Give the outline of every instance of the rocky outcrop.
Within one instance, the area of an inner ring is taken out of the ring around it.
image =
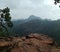
[[[46,35],[34,33],[33,35],[33,33],[29,35],[21,38],[22,37],[14,37],[6,38],[2,38],[0,41],[0,52],[4,51],[5,52],[10,52],[8,51],[13,52],[52,52],[56,50],[52,47],[55,47],[53,46],[54,42],[52,38],[51,38]],[[60,50],[59,48],[57,51]]]

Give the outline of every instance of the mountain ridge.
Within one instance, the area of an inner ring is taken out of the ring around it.
[[[15,34],[19,34],[16,36],[25,36],[25,33],[27,35],[31,33],[39,33],[46,34],[58,41],[60,41],[60,20],[54,20],[54,21],[46,19],[38,19],[30,20],[26,19],[22,21],[24,22],[22,23],[19,22],[19,20],[16,24],[15,22],[15,27],[12,29],[17,33]],[[18,24],[19,23],[21,24]]]

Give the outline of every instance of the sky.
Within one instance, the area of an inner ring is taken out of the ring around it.
[[[54,5],[54,0],[0,0],[0,9],[2,9],[6,7],[9,7],[11,11],[10,14],[11,12],[12,19],[16,19],[14,20],[19,19],[25,19],[29,17],[30,15],[34,15],[42,18],[43,19],[50,19],[55,20],[60,19],[60,9],[58,5]]]

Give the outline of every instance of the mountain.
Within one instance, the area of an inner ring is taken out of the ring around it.
[[[30,18],[26,19],[30,21],[31,20],[33,20],[39,19],[41,18],[33,15],[32,15],[28,17]]]
[[[60,43],[60,20],[56,20],[52,21],[53,20],[44,19],[44,20],[40,18],[33,15],[31,15],[28,19],[22,20],[17,22],[17,24],[15,21],[15,27],[13,27],[13,31],[18,35],[15,36],[25,36],[31,33],[40,33],[45,34],[53,38],[58,42]]]
[[[14,26],[16,24],[21,24],[27,22],[31,20],[41,19],[42,18],[32,15],[30,16],[26,19],[14,20],[13,22]]]
[[[23,24],[27,22],[33,20],[37,20],[35,19],[40,20],[42,18],[32,15],[30,16],[26,19],[14,20],[13,21],[13,25],[14,25],[12,29],[13,29],[20,25],[21,24]]]

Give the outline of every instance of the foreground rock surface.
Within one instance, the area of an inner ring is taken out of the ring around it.
[[[54,42],[52,38],[51,38],[46,35],[34,33],[33,35],[33,33],[29,35],[21,38],[22,37],[16,37],[4,38],[0,38],[0,52],[60,52],[60,48],[57,48],[54,46]]]

